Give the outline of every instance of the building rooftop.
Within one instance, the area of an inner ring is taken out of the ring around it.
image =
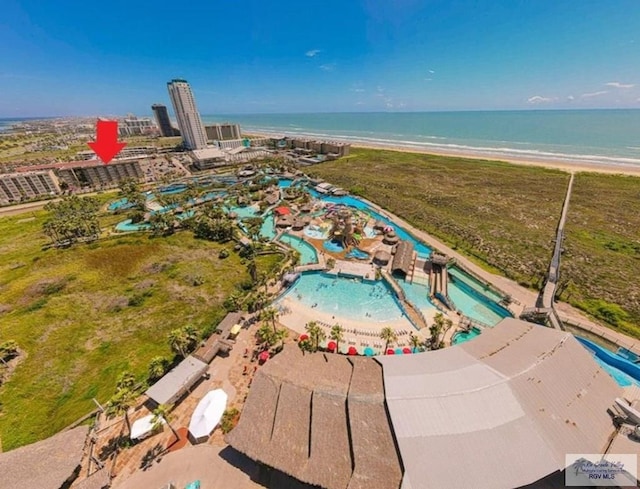
[[[153,385],[145,392],[147,396],[158,404],[169,404],[179,397],[194,384],[207,369],[206,363],[190,355],[181,362]]]
[[[200,149],[192,150],[192,153],[195,158],[199,160],[204,160],[208,159],[217,158],[222,159],[226,157],[225,153],[217,148],[206,148]]]
[[[88,431],[88,426],[81,426],[73,429],[61,432],[47,439],[0,454],[0,486],[4,489],[22,489],[27,488],[50,489],[59,489],[66,481],[75,479],[75,470],[79,468]]]

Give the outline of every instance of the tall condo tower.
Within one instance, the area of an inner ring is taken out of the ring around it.
[[[174,136],[176,132],[172,126],[170,120],[166,106],[161,104],[153,104],[151,107],[153,111],[155,119],[160,131],[162,137],[169,137]]]
[[[169,93],[175,113],[180,131],[186,148],[192,150],[207,148],[207,136],[195,103],[191,88],[187,81],[182,79],[175,79],[167,83]]]

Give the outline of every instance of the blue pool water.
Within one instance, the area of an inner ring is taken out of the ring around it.
[[[323,248],[324,248],[328,251],[338,253],[339,253],[345,250],[344,249],[341,243],[337,241],[332,240],[328,240],[323,242]]]
[[[108,208],[110,211],[114,211],[122,209],[127,209],[133,207],[133,205],[129,203],[127,198],[123,198],[109,204]]]
[[[281,188],[288,188],[291,186],[292,182],[292,180],[290,179],[279,179],[278,182],[278,186]]]
[[[462,281],[479,293],[495,302],[499,302],[502,300],[502,296],[498,293],[489,288],[485,287],[482,283],[472,276],[455,266],[453,266],[448,268],[449,276],[460,281]]]
[[[411,242],[419,256],[426,258],[430,255],[431,249],[423,243],[418,240],[398,225],[377,212],[366,203],[352,196],[337,197],[324,195],[320,194],[313,189],[308,189],[313,197],[324,201],[342,204],[356,208],[364,211],[375,219],[383,222],[387,225],[393,227],[396,233],[399,238]]]
[[[126,220],[121,222],[116,225],[115,230],[121,232],[129,232],[147,230],[152,227],[147,223],[142,223],[134,224],[130,218]]]
[[[464,281],[458,280],[449,280],[448,289],[449,295],[455,306],[461,313],[470,318],[489,326],[494,326],[506,317],[512,317],[509,312],[487,297],[476,290]]]
[[[424,314],[427,314],[436,309],[429,297],[429,290],[428,286],[415,283],[411,283],[403,279],[397,279],[397,282],[404,292],[407,300]]]
[[[314,247],[299,237],[287,234],[283,234],[278,240],[290,246],[300,253],[300,264],[303,265],[318,263],[317,253]]]
[[[257,217],[259,214],[259,209],[254,204],[250,206],[242,207],[234,207],[228,208],[229,212],[235,212],[238,216],[239,220],[240,219],[251,217]]]
[[[367,260],[371,257],[368,253],[361,250],[357,248],[352,248],[346,255],[347,258],[349,258],[361,260]]]
[[[275,223],[275,219],[273,213],[269,213],[262,217],[264,218],[263,223],[260,230],[260,236],[268,239],[273,240],[276,236]]]
[[[460,344],[471,340],[475,338],[481,334],[480,330],[476,328],[472,328],[467,332],[459,332],[454,335],[452,339],[452,344]]]
[[[640,365],[631,362],[623,357],[612,352],[591,341],[576,335],[576,339],[589,351],[594,355],[594,359],[598,364],[602,366],[605,371],[610,374],[619,385],[624,386],[628,386],[632,384],[640,385]]]
[[[340,317],[361,321],[380,323],[401,319],[403,314],[391,288],[383,281],[368,281],[334,276],[321,272],[305,272],[285,294],[299,301],[309,307],[315,306],[319,310]]]

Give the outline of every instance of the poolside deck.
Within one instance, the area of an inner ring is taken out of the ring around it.
[[[373,264],[340,260],[336,260],[334,267],[326,272],[331,275],[347,276],[361,278],[369,280],[375,280],[376,274],[376,268]]]

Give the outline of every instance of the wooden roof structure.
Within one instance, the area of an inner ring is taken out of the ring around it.
[[[370,358],[358,358],[326,353],[303,354],[296,346],[288,346],[259,370],[255,377],[239,423],[226,437],[232,447],[257,461],[286,473],[303,482],[328,489],[388,489],[399,488],[402,477],[402,470],[392,433],[384,398],[381,364]]]
[[[413,256],[414,248],[412,243],[408,241],[400,241],[397,245],[391,268],[392,272],[400,272],[406,275],[410,273],[413,260]]]

